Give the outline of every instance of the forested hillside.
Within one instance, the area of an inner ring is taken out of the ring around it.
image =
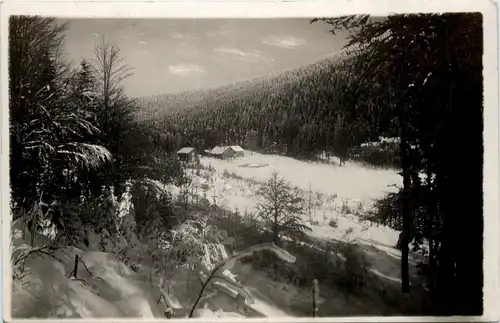
[[[141,109],[139,117],[146,122],[155,124],[162,135],[158,139],[165,148],[172,149],[187,145],[205,149],[221,144],[239,144],[248,149],[281,154],[293,157],[310,158],[319,154],[334,154],[341,157],[347,157],[349,149],[367,140],[377,139],[382,134],[392,135],[387,122],[382,117],[371,123],[367,117],[360,118],[357,111],[364,111],[363,106],[388,104],[388,101],[376,100],[368,92],[372,86],[365,86],[362,90],[358,85],[353,83],[341,54],[297,69],[254,80],[214,89],[138,99]]]

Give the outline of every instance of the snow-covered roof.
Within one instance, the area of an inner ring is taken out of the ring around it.
[[[221,154],[229,148],[227,147],[215,146],[217,147],[214,147],[211,151],[212,154]]]
[[[234,146],[230,146],[230,148],[236,152],[244,152],[244,149],[241,147],[236,145]]]
[[[186,154],[190,153],[194,151],[194,148],[192,147],[184,147],[177,152],[179,154]]]

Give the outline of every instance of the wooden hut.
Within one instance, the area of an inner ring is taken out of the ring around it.
[[[177,154],[180,160],[185,162],[190,163],[197,162],[198,160],[198,156],[196,151],[195,148],[191,147],[184,147],[178,151]]]
[[[233,157],[233,153],[234,154],[232,150],[225,146],[215,146],[210,152],[211,156],[215,158],[226,159]]]
[[[210,151],[210,155],[215,158],[226,159],[245,156],[244,155],[244,150],[239,146],[216,146]]]
[[[244,149],[242,147],[235,145],[231,146],[228,147],[234,152],[233,157],[244,157],[245,153]]]

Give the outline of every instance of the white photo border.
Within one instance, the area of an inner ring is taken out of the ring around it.
[[[48,0],[46,1],[7,1],[0,4],[0,39],[1,57],[0,66],[1,102],[0,127],[1,131],[0,184],[0,211],[2,223],[2,257],[3,317],[5,321],[12,322],[10,300],[11,295],[10,233],[9,138],[8,83],[8,20],[10,15],[32,15],[51,16],[63,18],[281,18],[302,17],[307,18],[369,13],[375,16],[383,16],[400,13],[463,12],[479,12],[483,13],[484,31],[484,54],[483,59],[484,95],[484,180],[483,185],[484,207],[484,268],[484,312],[482,317],[355,317],[333,318],[290,318],[244,319],[249,322],[341,322],[445,322],[498,321],[500,302],[498,287],[499,277],[499,206],[499,139],[500,135],[498,125],[499,118],[498,31],[498,7],[496,2],[485,0],[411,0],[407,1],[389,0],[347,0],[288,2],[266,1],[210,1],[206,0],[177,2],[133,1],[70,1]],[[52,319],[48,321],[69,322],[165,322],[183,322],[206,321],[206,319],[165,320],[161,319],[111,319]],[[221,319],[216,322],[234,322],[235,319]],[[14,320],[17,322],[32,321],[34,320]]]

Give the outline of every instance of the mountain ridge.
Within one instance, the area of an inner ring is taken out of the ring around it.
[[[299,79],[303,77],[307,77],[316,70],[331,67],[335,67],[339,62],[344,52],[338,52],[327,57],[302,66],[268,74],[260,77],[224,85],[201,89],[197,89],[164,94],[159,94],[151,96],[136,97],[134,100],[139,108],[139,118],[143,120],[150,120],[167,116],[201,106],[208,101],[216,101],[230,95],[238,96],[245,92],[256,92],[260,90],[266,91],[283,88],[291,83],[295,83]]]

